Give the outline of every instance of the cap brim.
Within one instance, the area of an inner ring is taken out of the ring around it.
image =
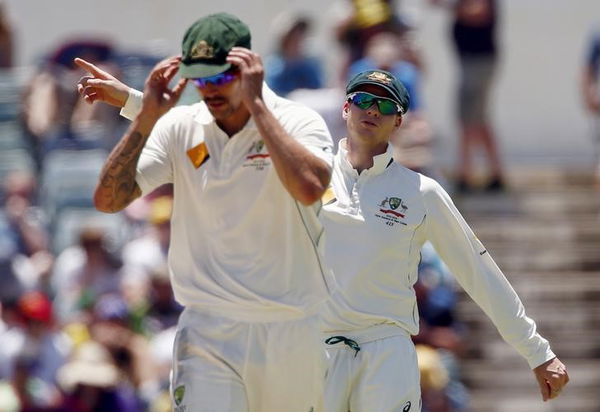
[[[187,65],[183,63],[180,63],[179,72],[180,76],[184,78],[197,78],[208,77],[216,75],[226,71],[232,67],[231,63],[217,64],[206,64],[198,63]]]

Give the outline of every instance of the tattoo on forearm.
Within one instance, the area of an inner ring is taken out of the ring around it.
[[[133,131],[118,143],[109,156],[100,175],[98,190],[101,195],[103,205],[107,210],[114,211],[118,211],[124,208],[132,201],[141,195],[141,191],[135,180],[137,162],[147,138],[137,131]]]

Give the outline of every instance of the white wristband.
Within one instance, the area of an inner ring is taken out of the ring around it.
[[[120,115],[129,120],[133,120],[137,116],[141,110],[143,94],[142,92],[132,88],[130,88],[128,93],[128,97],[126,101],[124,106],[121,108]]]

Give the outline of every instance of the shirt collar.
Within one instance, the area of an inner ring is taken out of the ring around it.
[[[393,161],[393,147],[389,142],[385,153],[374,156],[373,161],[373,166],[367,170],[372,174],[382,174]],[[344,172],[348,172],[353,171],[357,173],[348,160],[348,154],[346,146],[347,142],[347,137],[340,140],[338,147],[337,159]]]
[[[263,82],[263,89],[262,91],[263,99],[268,109],[272,111],[277,107],[278,96],[267,86],[266,82]],[[195,119],[199,123],[203,125],[207,125],[216,121],[208,109],[205,103],[203,101],[199,103],[201,104],[200,109],[196,115]],[[245,128],[249,128],[256,129],[256,125],[252,116],[244,127]]]

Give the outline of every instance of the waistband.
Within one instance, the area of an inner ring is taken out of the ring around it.
[[[374,325],[370,327],[362,329],[346,331],[336,330],[338,331],[328,331],[322,332],[323,340],[336,336],[342,336],[350,340],[355,341],[358,345],[379,339],[395,336],[403,336],[410,337],[409,332],[399,326],[392,324],[380,324],[378,325]]]
[[[235,307],[231,306],[223,307],[210,307],[193,304],[191,305],[186,305],[184,311],[191,311],[210,316],[226,318],[242,322],[255,323],[267,323],[300,320],[316,316],[319,311],[320,303],[309,308],[305,309],[281,306],[282,307],[262,307],[258,306],[250,307]]]

